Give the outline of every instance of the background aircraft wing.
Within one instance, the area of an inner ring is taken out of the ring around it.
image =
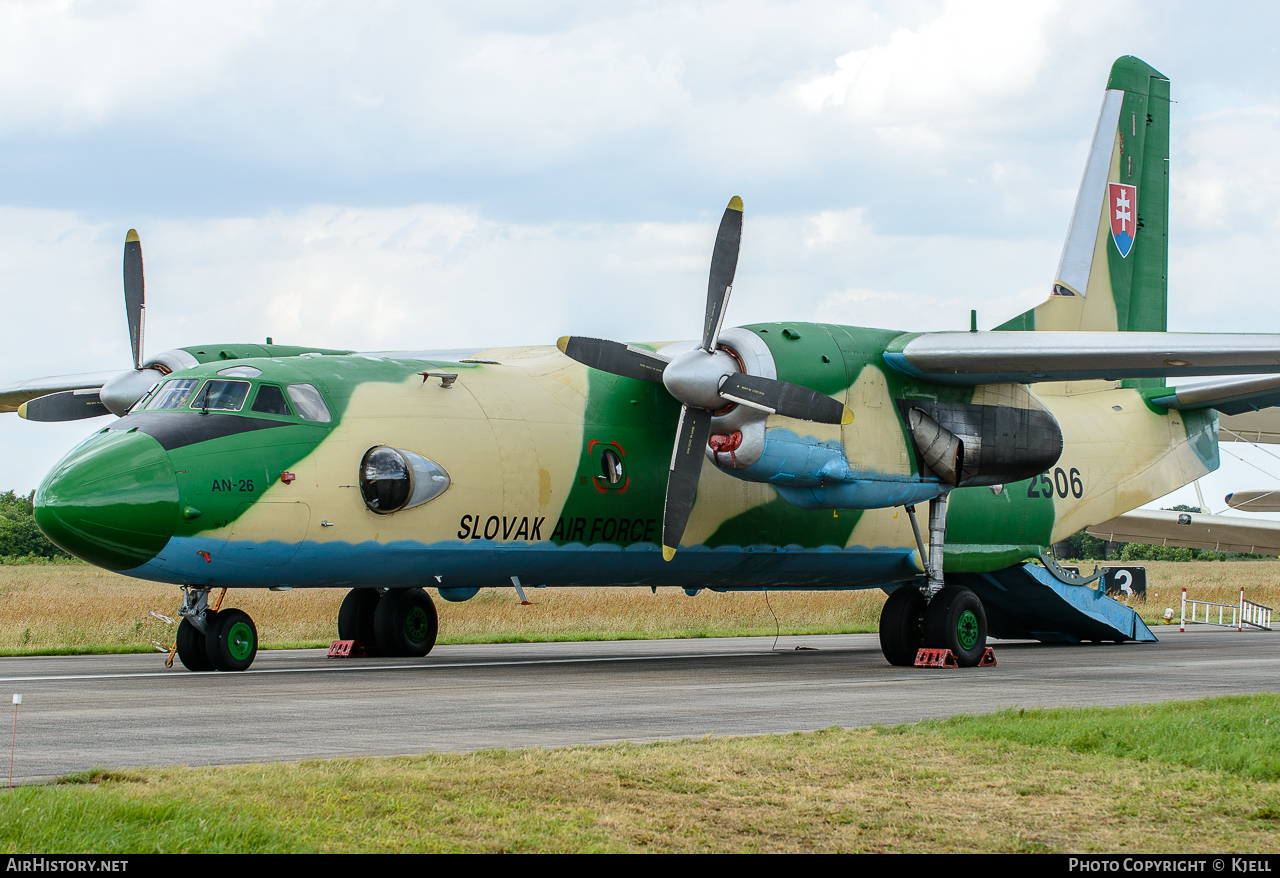
[[[1126,513],[1085,529],[1089,534],[1104,540],[1193,548],[1205,550],[1280,555],[1280,522],[1242,517],[1141,509]]]
[[[1251,375],[1280,372],[1280,334],[1215,334],[1150,332],[992,331],[903,334],[889,343],[883,356],[889,365],[902,373],[937,383],[966,386],[978,384],[1219,375]]]
[[[19,406],[34,399],[59,392],[101,388],[110,379],[120,374],[119,369],[114,371],[50,377],[27,380],[0,386],[0,412],[16,412]]]
[[[1247,412],[1237,415],[1221,415],[1219,419],[1219,442],[1238,441],[1260,444],[1280,444],[1280,410],[1273,408]]]

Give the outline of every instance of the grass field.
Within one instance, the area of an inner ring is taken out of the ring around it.
[[[9,852],[278,851],[754,851],[1271,852],[1280,836],[1280,695],[1264,695],[1108,709],[1023,711],[902,726],[771,736],[553,749],[497,750],[388,759],[351,759],[282,764],[89,772],[50,787],[25,787],[0,796],[0,847]]]
[[[875,632],[884,594],[878,590],[818,593],[794,592],[763,593],[718,594],[707,591],[691,598],[678,589],[660,589],[656,595],[645,589],[527,589],[532,606],[521,606],[510,588],[485,590],[467,603],[438,602],[441,643],[729,636],[774,634],[775,622],[783,634]],[[148,614],[151,610],[173,617],[181,598],[176,587],[135,580],[84,565],[66,566],[0,566],[0,655],[151,650],[150,640],[172,643],[173,629]],[[1242,584],[1250,600],[1280,608],[1280,565],[1271,563],[1147,562],[1150,598],[1140,612],[1153,625],[1168,606],[1178,613],[1181,587],[1199,599],[1235,603]],[[232,590],[224,603],[247,610],[257,623],[263,648],[328,645],[336,636],[336,614],[345,592],[337,590],[296,590],[282,594],[259,590]]]

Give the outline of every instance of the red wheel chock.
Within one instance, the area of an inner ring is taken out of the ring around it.
[[[369,651],[356,640],[336,640],[332,642],[326,657],[335,658],[351,657],[352,658],[369,657]]]
[[[958,668],[958,664],[952,651],[948,649],[928,648],[921,648],[918,652],[914,665],[918,667],[947,668]]]
[[[941,668],[959,668],[958,662],[950,649],[922,648],[918,651],[914,667]],[[977,667],[991,667],[997,664],[993,651],[990,647],[986,647]]]

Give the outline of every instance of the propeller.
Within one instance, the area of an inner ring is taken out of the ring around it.
[[[163,362],[144,363],[145,282],[141,244],[136,230],[130,229],[126,237],[123,261],[123,283],[133,365],[130,371],[39,380],[35,384],[53,385],[45,395],[28,397],[17,409],[19,415],[28,420],[47,422],[77,420],[113,413],[122,416],[170,370]],[[23,388],[18,386],[11,389],[20,394]],[[167,362],[165,354],[159,360]]]
[[[735,195],[724,212],[714,244],[709,277],[704,324],[698,348],[674,357],[614,341],[569,335],[558,340],[558,347],[564,354],[585,365],[620,376],[660,383],[682,404],[668,476],[662,534],[664,560],[673,559],[692,511],[714,414],[735,403],[766,412],[814,422],[834,424],[848,423],[847,410],[841,402],[804,386],[741,372],[738,360],[718,344],[738,262],[743,220],[743,202]]]
[[[140,239],[135,229],[129,229],[124,247],[123,274],[125,302],[134,370],[120,373],[105,383],[100,390],[100,401],[114,414],[122,416],[166,374],[167,370],[151,365],[144,368],[145,288],[144,266]]]

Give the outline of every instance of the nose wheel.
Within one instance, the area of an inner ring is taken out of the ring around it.
[[[213,607],[208,606],[208,589],[184,587],[184,605],[178,610],[182,619],[176,633],[175,646],[166,666],[171,666],[174,653],[187,670],[199,672],[215,670],[222,671],[243,671],[251,666],[258,650],[258,637],[255,624],[248,614],[238,609],[218,610],[227,590],[221,590]]]

